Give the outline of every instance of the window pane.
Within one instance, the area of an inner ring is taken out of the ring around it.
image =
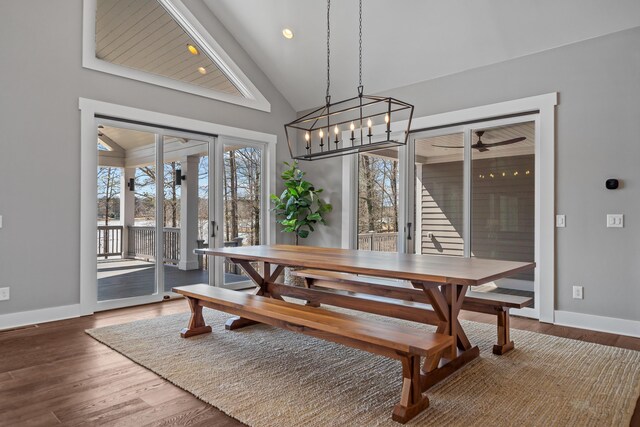
[[[257,245],[262,244],[261,237],[262,228],[261,219],[261,207],[262,199],[261,195],[262,181],[261,165],[262,157],[262,150],[254,147],[225,145],[224,152],[224,223],[223,229],[224,243],[226,247]],[[253,286],[248,277],[240,267],[225,260],[225,284],[246,282],[249,286]],[[254,265],[257,270],[261,269],[261,265]]]
[[[358,223],[357,227],[358,237],[357,248],[363,250],[397,252],[399,193],[399,173],[398,148],[392,148],[369,153],[359,154],[358,179]]]
[[[455,133],[415,140],[416,195],[416,213],[417,217],[416,238],[419,242],[416,252],[426,254],[437,255],[464,256],[463,223],[464,219],[463,204],[464,139],[462,133]]]
[[[164,202],[163,207],[164,225],[163,229],[164,243],[164,252],[163,257],[164,289],[167,293],[174,287],[208,282],[207,262],[194,253],[195,248],[204,246],[207,241],[199,239],[202,221],[200,214],[202,186],[208,187],[208,173],[200,168],[201,161],[208,158],[208,143],[204,141],[164,136],[164,165],[163,184]],[[206,219],[208,209],[206,207],[202,213]]]
[[[529,122],[487,129],[473,134],[472,165],[472,255],[483,258],[519,261],[534,261],[535,223],[535,180],[534,176],[535,160],[534,122]],[[533,271],[514,275],[514,279],[533,281]],[[478,149],[478,138],[486,145],[485,149]],[[492,147],[491,144],[501,144]]]
[[[156,237],[155,219],[156,213],[155,135],[151,133],[100,125],[98,131],[98,173],[97,177],[98,193],[98,258],[97,271],[98,301],[112,300],[149,295],[156,293],[155,265]],[[137,153],[135,162],[131,160],[133,152]]]
[[[111,63],[180,81],[213,90],[237,96],[243,96],[220,69],[191,38],[157,0],[97,0],[96,21],[96,57]]]

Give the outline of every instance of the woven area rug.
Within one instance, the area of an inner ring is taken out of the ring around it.
[[[166,316],[87,331],[91,336],[240,421],[256,427],[310,426],[399,426],[390,419],[393,407],[399,401],[401,386],[401,367],[399,362],[347,347],[265,325],[257,325],[234,331],[225,331],[223,324],[230,315],[205,308],[205,320],[214,328],[212,333],[185,339],[179,337],[179,330],[187,324],[188,314]],[[490,352],[495,339],[495,326],[463,320],[463,325],[470,339],[481,347],[480,357],[427,392],[431,406],[408,424],[419,426],[463,425],[468,426],[628,426],[640,392],[640,352],[517,330],[511,331],[517,349],[503,356],[495,356]],[[410,325],[431,330],[430,326]]]

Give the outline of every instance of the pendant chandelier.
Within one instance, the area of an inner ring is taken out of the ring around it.
[[[389,97],[365,95],[363,91],[362,76],[362,0],[359,1],[359,83],[357,87],[357,96],[331,104],[330,87],[330,0],[327,0],[327,81],[325,105],[285,125],[285,132],[291,157],[298,160],[313,160],[406,145],[414,108],[411,104]]]

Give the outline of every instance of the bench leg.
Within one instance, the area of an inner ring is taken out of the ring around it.
[[[313,279],[305,278],[304,281],[304,287],[311,290],[312,286]],[[316,307],[316,308],[321,306],[322,305],[318,302],[308,300],[305,305],[307,306]]]
[[[228,319],[225,324],[225,330],[233,330],[242,328],[248,326],[254,325],[260,323],[243,317],[236,316]]]
[[[397,422],[404,424],[413,418],[429,406],[429,401],[427,397],[422,395],[421,388],[420,357],[415,355],[408,355],[401,358],[403,374],[403,383],[400,403],[395,406],[392,415],[392,419]]]
[[[502,308],[497,313],[497,335],[498,343],[493,346],[493,353],[497,355],[502,355],[510,351],[514,348],[514,342],[510,340],[510,333],[509,308]]]
[[[199,303],[199,300],[197,299],[186,297],[191,310],[191,316],[189,322],[188,327],[181,330],[180,334],[182,338],[187,338],[192,336],[211,332],[211,327],[206,325],[202,313],[202,307]]]

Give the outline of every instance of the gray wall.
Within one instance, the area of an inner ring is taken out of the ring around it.
[[[428,115],[552,92],[559,92],[557,115],[556,211],[567,215],[567,228],[557,230],[556,267],[556,309],[640,321],[640,269],[636,268],[640,257],[640,116],[640,26],[633,29],[528,56],[385,92],[389,95],[415,104],[415,118]],[[323,230],[309,242],[340,247],[340,213],[341,163],[335,159],[316,162],[309,167],[309,176],[330,191],[331,200],[336,209],[330,220],[334,230]],[[606,213],[625,213],[625,227],[621,229],[606,229],[605,222]],[[605,178],[616,177],[625,181],[622,189],[611,191],[604,188]],[[584,300],[572,300],[572,285],[584,285]]]
[[[11,286],[11,301],[0,301],[0,314],[10,313],[79,303],[80,189],[80,117],[77,98],[83,97],[259,131],[278,134],[278,161],[290,157],[284,139],[283,124],[293,119],[296,114],[266,77],[205,6],[196,1],[188,1],[187,5],[271,103],[272,113],[265,113],[82,68],[81,64],[82,0],[51,1],[46,0],[3,1],[0,6],[0,193],[0,211],[5,225],[0,231],[0,286]]]

